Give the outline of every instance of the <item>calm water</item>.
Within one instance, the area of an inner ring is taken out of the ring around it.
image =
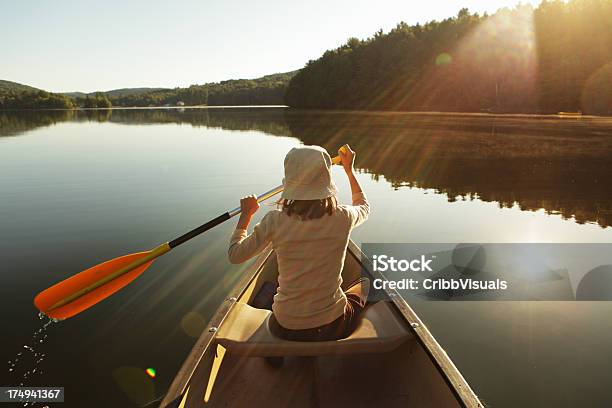
[[[280,109],[190,109],[186,110],[117,110],[74,114],[69,112],[0,113],[0,318],[3,325],[0,352],[5,362],[13,359],[41,325],[31,301],[38,291],[87,267],[115,256],[154,247],[237,205],[239,196],[263,191],[280,183],[284,154],[298,144],[321,144],[333,151],[348,141],[358,153],[359,177],[373,204],[371,220],[354,232],[356,242],[612,242],[612,120],[599,119],[566,120],[537,117],[494,117],[443,115],[316,113],[290,113]],[[48,327],[46,342],[41,345],[43,374],[31,376],[25,384],[65,386],[66,407],[138,407],[163,395],[206,321],[245,269],[226,262],[226,243],[235,221],[230,221],[159,259],[150,270],[118,294],[77,317]],[[612,399],[612,373],[608,365],[612,356],[612,305],[601,302],[422,302],[415,306],[476,391],[492,407],[539,407],[610,406]],[[0,367],[0,385],[16,385],[21,376]],[[344,202],[349,200],[349,188],[338,168],[334,174]],[[151,380],[143,370],[154,367],[158,375]]]

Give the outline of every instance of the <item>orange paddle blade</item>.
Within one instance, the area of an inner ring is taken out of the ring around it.
[[[35,306],[43,313],[51,318],[62,320],[73,316],[85,310],[113,294],[130,283],[149,267],[156,258],[171,249],[165,244],[153,250],[131,254],[116,258],[94,266],[50,287],[37,295],[34,300]]]

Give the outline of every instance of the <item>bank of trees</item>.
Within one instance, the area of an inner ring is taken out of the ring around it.
[[[399,24],[388,33],[378,32],[366,40],[352,38],[339,48],[325,52],[319,59],[309,62],[290,82],[284,99],[289,106],[303,108],[344,109],[524,112],[556,113],[560,111],[579,111],[597,114],[612,114],[612,0],[574,0],[569,2],[553,1],[544,2],[535,9],[528,5],[510,9],[503,9],[490,16],[480,16],[462,8],[456,17],[420,25]]]
[[[51,93],[40,89],[35,91],[23,91],[0,93],[0,109],[13,109],[17,110],[24,109],[28,110],[33,109],[63,109],[86,108],[111,108],[112,104],[107,96],[102,93],[97,93],[93,95],[87,95],[84,97],[72,98],[63,94]]]
[[[535,11],[534,18],[538,56],[538,75],[537,79],[539,103],[542,108],[549,111],[581,110],[586,112],[612,115],[612,0],[575,0],[566,3],[558,1],[542,3]]]
[[[174,89],[156,88],[151,89],[137,88],[87,94],[79,93],[55,94],[26,87],[22,85],[5,81],[0,81],[0,109],[60,109],[85,108],[138,107],[220,105],[283,105],[286,86],[296,72],[269,75],[255,79],[232,80]],[[9,84],[3,88],[3,83]]]
[[[142,107],[155,106],[176,105],[178,98],[177,92],[175,90],[167,89],[161,89],[143,93],[139,93],[131,94],[127,93],[119,96],[111,97],[111,103],[115,106],[131,107],[138,106]]]
[[[115,97],[111,96],[110,100],[114,106],[175,106],[182,103],[186,106],[207,105],[283,105],[286,87],[295,72],[275,74],[255,79],[249,79],[231,80],[201,85],[193,85],[187,88],[159,89],[148,92],[135,94],[125,94]]]
[[[71,109],[75,107],[75,105],[72,99],[63,95],[38,90],[34,91],[8,92],[0,95],[0,109]]]
[[[189,106],[206,105],[208,102],[208,87],[201,85],[193,85],[187,88],[161,89],[157,89],[147,92],[142,92],[131,94],[128,92],[118,96],[111,96],[110,100],[114,106],[122,106],[126,107],[135,106],[175,106],[178,104],[182,104]]]
[[[87,95],[82,98],[76,98],[76,102],[75,102],[78,107],[89,108],[96,108],[107,109],[112,107],[112,103],[106,95],[100,92],[98,92],[93,95]]]
[[[296,70],[291,72],[270,75],[255,79],[249,80],[231,80],[208,84],[209,94],[209,105],[280,105],[284,104],[284,97],[287,86],[290,80],[296,73]]]

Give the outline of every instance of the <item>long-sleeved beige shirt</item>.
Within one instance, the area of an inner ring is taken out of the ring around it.
[[[248,236],[245,229],[236,229],[231,237],[228,255],[231,263],[242,263],[264,250],[271,243],[277,255],[279,274],[279,287],[274,297],[273,312],[278,322],[285,328],[296,330],[318,327],[333,321],[342,315],[347,302],[345,295],[340,287],[342,283],[341,273],[344,264],[349,236],[352,229],[366,220],[370,212],[369,203],[363,193],[357,193],[352,196],[353,205],[339,205],[333,213],[317,219],[301,220],[297,217],[288,215],[280,210],[273,210],[267,213]]]

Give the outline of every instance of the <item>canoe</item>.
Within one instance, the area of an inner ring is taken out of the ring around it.
[[[263,292],[268,291],[278,275],[276,256],[272,250],[267,250],[256,258],[249,270],[218,309],[199,338],[171,385],[160,406],[164,408],[227,407],[265,407],[276,406],[299,407],[335,407],[398,406],[421,407],[479,407],[483,406],[460,372],[407,302],[394,291],[386,291],[382,300],[368,305],[355,332],[345,339],[321,342],[299,342],[282,340],[271,334],[268,327],[270,310],[254,307],[261,303]],[[371,279],[378,276],[361,250],[351,241],[348,246],[343,277],[343,282],[353,282],[364,273],[369,274]],[[274,367],[262,357],[284,356],[282,367]]]

